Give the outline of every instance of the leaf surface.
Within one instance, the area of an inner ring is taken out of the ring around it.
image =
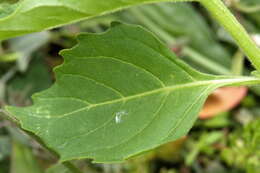
[[[51,28],[59,26],[100,15],[126,8],[130,6],[147,3],[151,3],[165,1],[171,1],[175,2],[182,1],[190,1],[188,0],[107,0],[103,1],[97,0],[22,0],[11,6],[11,5],[8,6],[8,10],[0,6],[0,40],[1,40],[16,36],[40,31]]]
[[[142,152],[149,150],[169,141],[175,140],[187,134],[196,119],[197,115],[209,93],[218,87],[226,85],[237,84],[259,83],[259,79],[252,77],[229,77],[205,75],[192,69],[181,61],[167,48],[149,32],[137,26],[114,23],[108,32],[101,34],[85,34],[78,36],[79,44],[72,49],[61,52],[66,62],[61,66],[55,69],[57,81],[51,88],[33,96],[34,105],[25,108],[7,107],[7,111],[21,123],[22,128],[39,136],[46,145],[58,153],[63,161],[84,158],[91,158],[96,162],[111,162],[122,161]]]

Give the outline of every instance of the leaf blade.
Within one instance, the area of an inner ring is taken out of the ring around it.
[[[153,3],[168,0],[111,0],[103,1],[89,0],[79,1],[65,0],[61,1],[57,0],[47,0],[43,1],[39,0],[24,0],[20,1],[13,5],[15,9],[8,13],[0,11],[0,40],[2,40],[13,37],[34,32],[38,32],[44,30],[49,29],[78,21],[89,18],[102,15],[123,9],[127,8],[131,6],[136,5],[147,3]],[[182,1],[184,0],[171,0],[174,2]]]
[[[109,31],[100,35],[86,34],[79,36],[79,44],[75,47],[61,53],[65,59],[65,64],[55,69],[57,80],[53,87],[41,93],[34,95],[34,105],[26,108],[7,107],[7,111],[13,116],[20,121],[22,127],[26,130],[34,133],[42,139],[48,147],[60,154],[62,161],[81,158],[92,158],[96,162],[115,162],[124,160],[137,154],[156,147],[162,144],[176,139],[186,134],[192,126],[202,105],[210,92],[217,88],[225,85],[259,83],[259,79],[252,77],[234,77],[213,76],[200,73],[192,69],[182,62],[149,32],[139,27],[114,23]]]

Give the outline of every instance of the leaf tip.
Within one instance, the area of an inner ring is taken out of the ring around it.
[[[4,116],[9,120],[14,123],[20,126],[22,126],[22,122],[14,116],[13,112],[14,112],[16,108],[12,106],[7,106],[9,105],[5,106],[4,107],[3,111],[2,111]]]

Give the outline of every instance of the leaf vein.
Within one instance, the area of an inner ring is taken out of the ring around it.
[[[121,63],[127,64],[128,65],[133,66],[137,69],[140,69],[148,74],[157,80],[161,85],[161,87],[166,87],[165,83],[158,77],[154,74],[148,70],[139,66],[138,65],[131,62],[127,61],[117,58],[109,56],[93,56],[89,57],[82,57],[78,59],[92,59],[90,58],[97,59],[101,58],[108,59],[113,59],[111,60],[117,61]]]
[[[47,98],[39,97],[36,99],[43,100],[54,100],[58,99],[56,100],[61,99],[69,99],[78,101],[87,104],[85,105],[90,105],[94,103],[90,103],[90,102],[79,98],[71,97],[51,97]]]
[[[191,74],[190,76],[190,74],[187,70],[182,67],[177,65],[175,61],[175,60],[168,56],[163,54],[163,55],[162,57],[162,53],[157,50],[154,48],[150,46],[141,40],[138,40],[131,37],[122,29],[120,27],[120,31],[130,40],[135,41],[135,42],[140,43],[152,50],[158,54],[159,56],[163,58],[167,57],[167,60],[169,60],[174,63],[177,67],[181,68],[188,76],[192,81],[196,81],[196,78],[195,80]],[[162,44],[159,40],[156,41],[160,42]]]
[[[60,115],[56,115],[56,116],[52,118],[62,118],[67,116],[84,110],[93,108],[99,106],[116,103],[118,102],[125,101],[132,99],[139,98],[137,97],[142,97],[153,94],[164,92],[172,91],[184,88],[188,88],[190,87],[207,85],[214,84],[221,84],[221,82],[224,86],[224,83],[230,83],[234,82],[234,83],[239,81],[242,82],[242,79],[238,79],[232,78],[234,79],[226,79],[214,80],[200,81],[190,82],[188,83],[175,85],[157,89],[148,91],[143,93],[125,97],[113,100],[107,101],[104,102],[91,105],[79,109],[65,114]],[[256,80],[253,78],[248,77],[244,79],[244,82]],[[27,116],[30,116],[42,118],[46,118],[46,117],[30,115]],[[51,118],[53,117],[48,117]]]
[[[66,73],[62,73],[66,76],[75,76],[83,78],[83,79],[92,81],[99,85],[104,87],[112,91],[118,95],[119,97],[123,98],[125,97],[121,92],[114,88],[110,86],[108,86],[108,85],[96,80],[97,79],[92,78],[88,76],[79,74],[75,74],[69,73],[70,74]]]
[[[149,128],[149,126],[159,114],[159,113],[161,110],[168,97],[170,92],[167,92],[162,100],[161,104],[159,106],[158,110],[153,114],[153,118],[143,127],[145,128],[140,129],[136,134],[122,142],[118,144],[112,146],[108,146],[104,148],[101,148],[94,150],[92,148],[91,152],[93,152],[106,149],[110,149],[121,145],[130,141],[131,140],[132,140],[137,136],[143,132],[148,126]],[[78,154],[82,154],[90,152],[88,150],[87,152],[77,153]],[[85,134],[81,135],[77,137],[84,136],[85,136]]]
[[[192,108],[203,95],[209,91],[207,90],[213,86],[209,85],[204,91],[204,92],[201,93],[193,103],[189,106],[188,107],[181,118],[180,119],[175,125],[175,126],[171,128],[171,129],[164,139],[161,140],[163,140],[169,137],[170,134],[180,126],[181,122],[185,119],[189,112]]]

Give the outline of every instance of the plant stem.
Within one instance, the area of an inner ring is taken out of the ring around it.
[[[221,0],[198,0],[201,4],[205,6],[205,7],[220,24],[231,34],[251,62],[255,67],[258,70],[260,70],[260,50],[250,37],[249,35],[244,28],[237,20],[235,17],[224,4]]]
[[[208,70],[217,74],[225,75],[229,75],[231,74],[229,70],[223,66],[202,55],[197,52],[191,48],[187,47],[184,47],[182,51],[183,54],[188,56],[191,60],[199,64]]]
[[[84,173],[78,169],[74,164],[68,161],[67,162],[63,162],[62,164],[73,173]]]
[[[234,56],[232,60],[232,74],[235,75],[241,75],[243,74],[244,60],[244,56],[243,54],[239,49]]]

